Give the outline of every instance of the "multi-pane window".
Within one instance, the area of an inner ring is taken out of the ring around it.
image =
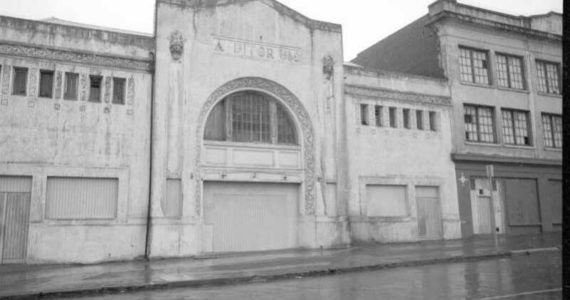
[[[460,47],[460,75],[461,81],[466,82],[481,84],[490,84],[489,77],[489,72],[488,55],[486,51],[473,49],[470,48]]]
[[[12,95],[15,95],[26,96],[27,85],[28,69],[19,67],[14,67],[14,75],[12,91]]]
[[[542,92],[552,94],[561,94],[560,83],[560,71],[559,64],[555,63],[537,60],[536,63],[537,70],[538,82],[539,91]]]
[[[369,125],[368,112],[368,105],[366,104],[360,104],[360,119],[361,125]]]
[[[240,92],[227,97],[215,106],[212,110],[207,121],[204,136],[205,140],[211,140],[256,143],[281,144],[298,145],[296,129],[293,120],[285,107],[270,97],[256,92]]]
[[[389,119],[390,127],[395,128],[397,127],[397,119],[396,108],[394,107],[390,107],[389,110]]]
[[[429,114],[429,122],[430,130],[433,131],[437,131],[437,117],[436,112],[430,111]]]
[[[78,88],[78,74],[76,73],[65,73],[64,97],[64,99],[69,100],[77,100],[78,92],[77,94]]]
[[[124,104],[125,102],[125,79],[123,78],[118,78],[114,77],[113,80],[113,96],[112,103],[115,104]]]
[[[495,143],[496,139],[494,120],[494,109],[491,107],[469,105],[465,105],[464,108],[465,136],[467,141],[490,143]]]
[[[92,102],[101,102],[101,92],[102,76],[100,76],[90,75],[90,86],[89,101]]]
[[[545,146],[552,148],[562,148],[562,117],[559,115],[546,114],[542,114],[542,120],[544,136]]]
[[[421,110],[416,110],[416,121],[417,129],[422,130],[424,129],[423,120],[423,111]]]
[[[375,106],[374,106],[375,124],[378,128],[379,127],[383,126],[382,113],[383,109],[382,106],[377,105]]]
[[[503,133],[503,139],[505,144],[522,145],[531,145],[530,136],[530,132],[529,113],[525,111],[521,111],[508,109],[504,109],[500,112],[502,113]]]
[[[41,97],[52,98],[53,86],[54,71],[48,70],[40,70],[40,83],[39,92],[38,96]]]
[[[524,81],[523,68],[522,58],[515,56],[497,53],[496,57],[497,69],[497,75],[498,85],[502,87],[510,88],[515,89],[525,89]]]
[[[403,109],[403,124],[404,128],[409,129],[411,128],[410,121],[410,109]]]

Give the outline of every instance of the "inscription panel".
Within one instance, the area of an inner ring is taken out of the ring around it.
[[[214,53],[218,54],[236,56],[251,59],[258,59],[270,61],[276,61],[290,63],[299,63],[301,60],[301,49],[297,47],[253,41],[243,40],[233,38],[218,36],[213,36],[214,42]]]

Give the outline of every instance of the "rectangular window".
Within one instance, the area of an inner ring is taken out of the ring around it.
[[[433,131],[437,131],[437,117],[436,112],[430,111],[429,114],[429,122],[430,130]]]
[[[464,105],[464,116],[466,140],[469,141],[487,143],[496,143],[494,118],[494,108],[481,106],[469,105]]]
[[[14,67],[14,73],[13,86],[12,95],[15,95],[26,96],[27,85],[28,69],[19,67]]]
[[[488,56],[487,51],[460,47],[460,75],[461,81],[466,82],[489,85],[490,83],[489,77],[488,60]]]
[[[496,57],[497,61],[497,73],[498,85],[502,87],[510,88],[515,89],[525,89],[522,58],[515,56],[497,53]]]
[[[375,123],[377,127],[382,127],[383,122],[382,117],[382,113],[383,109],[382,106],[376,105],[374,109],[375,109],[374,113],[375,115]]]
[[[508,109],[502,109],[503,137],[505,144],[520,145],[531,145],[530,136],[530,132],[529,113],[525,111],[512,110]]]
[[[392,128],[396,128],[397,126],[397,119],[396,108],[394,107],[390,107],[389,110],[389,119],[390,125]]]
[[[416,121],[417,129],[422,130],[424,129],[423,118],[423,111],[421,110],[416,110]]]
[[[410,121],[410,110],[408,109],[403,109],[403,124],[404,128],[409,129],[411,128]]]
[[[77,100],[78,92],[77,94],[78,88],[78,74],[76,73],[65,73],[65,80],[64,95],[64,99],[69,100]]]
[[[115,178],[84,178],[62,177],[47,177],[46,200],[46,217],[49,219],[70,220],[75,219],[81,220],[98,219],[115,219],[117,214],[118,194],[119,179]]]
[[[366,104],[360,104],[360,120],[362,125],[369,125],[368,114],[368,105]]]
[[[53,86],[54,71],[48,70],[40,70],[40,78],[39,97],[52,98]]]
[[[101,92],[102,76],[89,75],[90,81],[90,86],[89,101],[92,102],[101,102]]]
[[[115,104],[119,104],[124,105],[125,103],[125,79],[123,78],[118,78],[114,77],[113,80],[113,98],[112,103]]]
[[[544,93],[555,94],[561,94],[560,85],[560,69],[558,63],[549,62],[537,60],[536,62],[539,87],[539,91]]]
[[[551,148],[562,148],[562,116],[558,115],[548,114],[542,114],[542,120],[545,146]]]

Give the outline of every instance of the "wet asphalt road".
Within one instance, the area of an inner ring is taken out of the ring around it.
[[[378,271],[351,273],[325,277],[305,278],[230,286],[195,288],[182,288],[127,294],[85,298],[81,299],[116,299],[120,300],[143,299],[221,299],[235,300],[240,299],[254,300],[259,299],[277,299],[290,300],[321,299],[334,300],[357,299],[373,300],[384,299],[394,300],[405,299],[482,299],[489,300],[502,299],[547,300],[562,299],[561,284],[562,265],[560,252],[549,252],[547,253],[465,263],[455,263],[382,270]]]

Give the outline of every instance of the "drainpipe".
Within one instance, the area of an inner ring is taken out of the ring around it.
[[[155,107],[154,103],[155,97],[155,79],[156,61],[157,41],[157,28],[158,0],[155,3],[154,28],[154,52],[150,53],[152,58],[151,77],[150,115],[150,139],[149,171],[149,193],[147,211],[145,241],[145,252],[144,256],[146,260],[150,260],[151,225],[152,215],[153,173],[153,160],[154,140],[153,142],[154,134],[154,111]]]

